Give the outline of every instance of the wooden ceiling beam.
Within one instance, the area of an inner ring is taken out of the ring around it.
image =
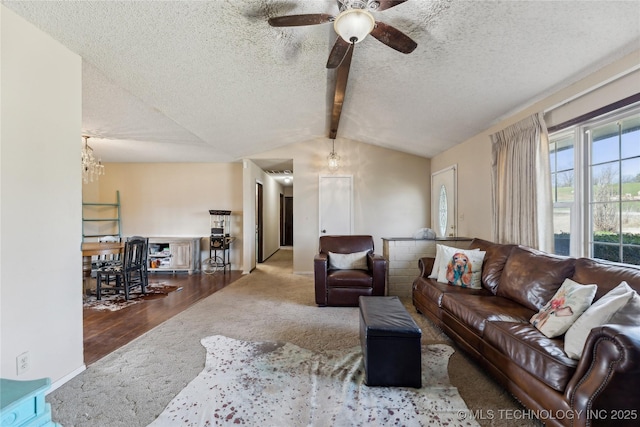
[[[353,52],[353,43],[349,48],[342,62],[336,71],[335,87],[332,110],[329,134],[329,139],[336,139],[340,119],[346,91],[347,84]]]

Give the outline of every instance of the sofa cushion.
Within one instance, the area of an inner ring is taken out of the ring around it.
[[[469,248],[486,252],[483,265],[482,274],[482,286],[488,289],[494,294],[496,293],[505,264],[512,251],[517,245],[509,244],[499,244],[476,238],[471,243]]]
[[[533,312],[519,304],[508,299],[491,295],[474,295],[459,293],[445,293],[442,297],[441,307],[470,328],[474,330],[479,336],[483,335],[484,328],[487,321],[509,321],[523,323],[527,323]]]
[[[573,276],[574,272],[575,259],[550,255],[541,252],[519,246],[513,249],[505,264],[496,294],[515,301],[535,311],[539,310],[550,300],[560,287],[566,278]]]
[[[441,247],[441,253],[443,260],[440,264],[437,281],[441,283],[447,283],[451,285],[475,289],[482,289],[481,276],[482,268],[485,252],[477,250],[466,250],[453,247]]]
[[[482,295],[487,296],[492,295],[485,289],[475,289],[458,287],[438,282],[432,279],[427,279],[419,278],[414,283],[414,289],[415,289],[426,296],[431,300],[437,303],[438,307],[441,307],[441,300],[443,295],[449,293],[454,294],[477,295]]]
[[[595,295],[597,287],[595,284],[585,285],[575,282],[567,278],[551,300],[546,303],[529,321],[546,336],[550,338],[556,337],[564,334],[575,321],[591,304]]]
[[[604,261],[598,261],[586,258],[580,258],[576,260],[574,276],[573,274],[572,280],[581,283],[594,283],[598,285],[598,289],[594,298],[594,302],[610,291],[624,281],[632,288],[640,291],[640,269],[636,266],[625,265]]]
[[[327,277],[327,287],[373,287],[373,277],[364,270],[329,270]]]
[[[499,322],[487,322],[484,332],[484,341],[503,354],[515,364],[552,388],[560,392],[564,391],[569,380],[573,376],[578,362],[566,356],[563,349],[563,341],[558,338],[547,338],[529,323]]]

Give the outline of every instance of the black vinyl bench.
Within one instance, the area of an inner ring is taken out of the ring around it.
[[[360,340],[363,353],[365,372],[365,384],[369,386],[399,386],[419,388],[422,386],[421,357],[421,330],[406,310],[397,296],[359,296],[360,322]]]

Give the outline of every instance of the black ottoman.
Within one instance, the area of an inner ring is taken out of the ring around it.
[[[399,386],[421,388],[421,331],[404,307],[397,296],[384,297],[380,296],[359,296],[360,318],[360,339],[364,358],[365,376],[365,384],[369,386]]]

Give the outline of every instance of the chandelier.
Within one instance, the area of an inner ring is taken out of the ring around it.
[[[104,167],[101,163],[100,159],[96,160],[93,154],[93,150],[88,144],[89,136],[83,135],[84,143],[81,154],[82,164],[82,174],[84,183],[93,182],[95,178],[96,181],[100,175],[104,175]]]
[[[328,157],[327,156],[328,164],[328,169],[331,171],[336,171],[340,166],[340,158],[335,151],[335,139],[332,139],[332,150]]]

